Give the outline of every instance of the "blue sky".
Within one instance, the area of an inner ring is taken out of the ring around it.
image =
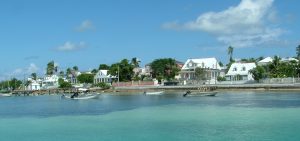
[[[58,63],[61,69],[77,65],[82,70],[87,70],[98,67],[101,63],[109,64],[114,63],[124,58],[130,59],[134,57],[139,57],[144,65],[158,58],[171,57],[183,62],[190,58],[215,57],[226,64],[228,57],[226,50],[229,45],[234,46],[234,58],[243,58],[278,55],[283,57],[295,56],[295,48],[300,42],[299,15],[298,8],[300,1],[290,0],[281,1],[277,0],[212,0],[208,1],[190,0],[96,0],[29,0],[25,1],[15,0],[1,0],[0,5],[1,28],[0,26],[1,50],[0,61],[1,59],[0,80],[14,76],[18,77],[36,72],[42,75],[48,62],[52,60]]]

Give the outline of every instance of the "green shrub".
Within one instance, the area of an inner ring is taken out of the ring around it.
[[[110,89],[111,86],[109,84],[102,82],[99,83],[94,85],[97,87],[99,87],[103,89]]]
[[[217,79],[217,81],[226,81],[226,78],[224,77],[218,76]]]

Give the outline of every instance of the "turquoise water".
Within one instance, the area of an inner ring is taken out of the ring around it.
[[[0,141],[51,141],[55,140],[70,141],[156,141],[171,141],[180,140],[197,141],[201,140],[218,141],[239,141],[243,140],[276,141],[296,141],[300,140],[300,95],[296,92],[224,92],[215,97],[193,97],[183,98],[180,93],[175,93],[158,96],[128,95],[127,96],[103,95],[98,99],[81,101],[75,100],[62,99],[58,96],[16,97],[8,97],[0,98]]]

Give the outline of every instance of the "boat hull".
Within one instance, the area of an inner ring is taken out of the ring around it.
[[[160,91],[158,92],[147,92],[144,94],[149,95],[160,95],[164,93],[164,91]]]
[[[195,93],[186,94],[183,96],[212,96],[210,97],[216,96],[218,92],[199,92]]]
[[[79,100],[95,99],[99,97],[101,95],[97,94],[94,94],[96,95],[86,95],[77,97],[71,98],[71,96],[62,96],[62,98],[70,99]]]
[[[13,95],[9,94],[0,94],[0,97],[11,97]]]

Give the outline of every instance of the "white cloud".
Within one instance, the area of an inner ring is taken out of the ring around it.
[[[201,15],[194,21],[188,22],[181,25],[176,22],[166,23],[163,26],[163,28],[172,29],[181,29],[198,30],[206,32],[216,36],[217,40],[227,45],[231,45],[235,47],[246,47],[258,45],[267,42],[277,39],[285,31],[275,26],[270,25],[277,19],[276,12],[273,7],[273,0],[242,0],[237,6],[231,7],[223,11],[217,12],[211,12],[205,13]]]
[[[38,67],[33,63],[31,63],[27,69],[27,73],[37,73],[39,71],[39,67]]]
[[[76,30],[77,31],[82,32],[90,30],[94,30],[95,28],[92,21],[88,20],[83,21],[80,25],[80,26],[77,27]]]
[[[23,69],[19,68],[15,69],[12,73],[12,75],[21,75],[19,74],[23,73]]]
[[[165,29],[172,29],[177,30],[181,30],[182,28],[178,21],[172,21],[174,22],[169,22],[163,23],[161,27]]]
[[[87,48],[87,46],[85,42],[79,42],[78,44],[70,42],[71,41],[67,41],[64,45],[57,47],[56,50],[61,51],[74,51],[82,49]]]

